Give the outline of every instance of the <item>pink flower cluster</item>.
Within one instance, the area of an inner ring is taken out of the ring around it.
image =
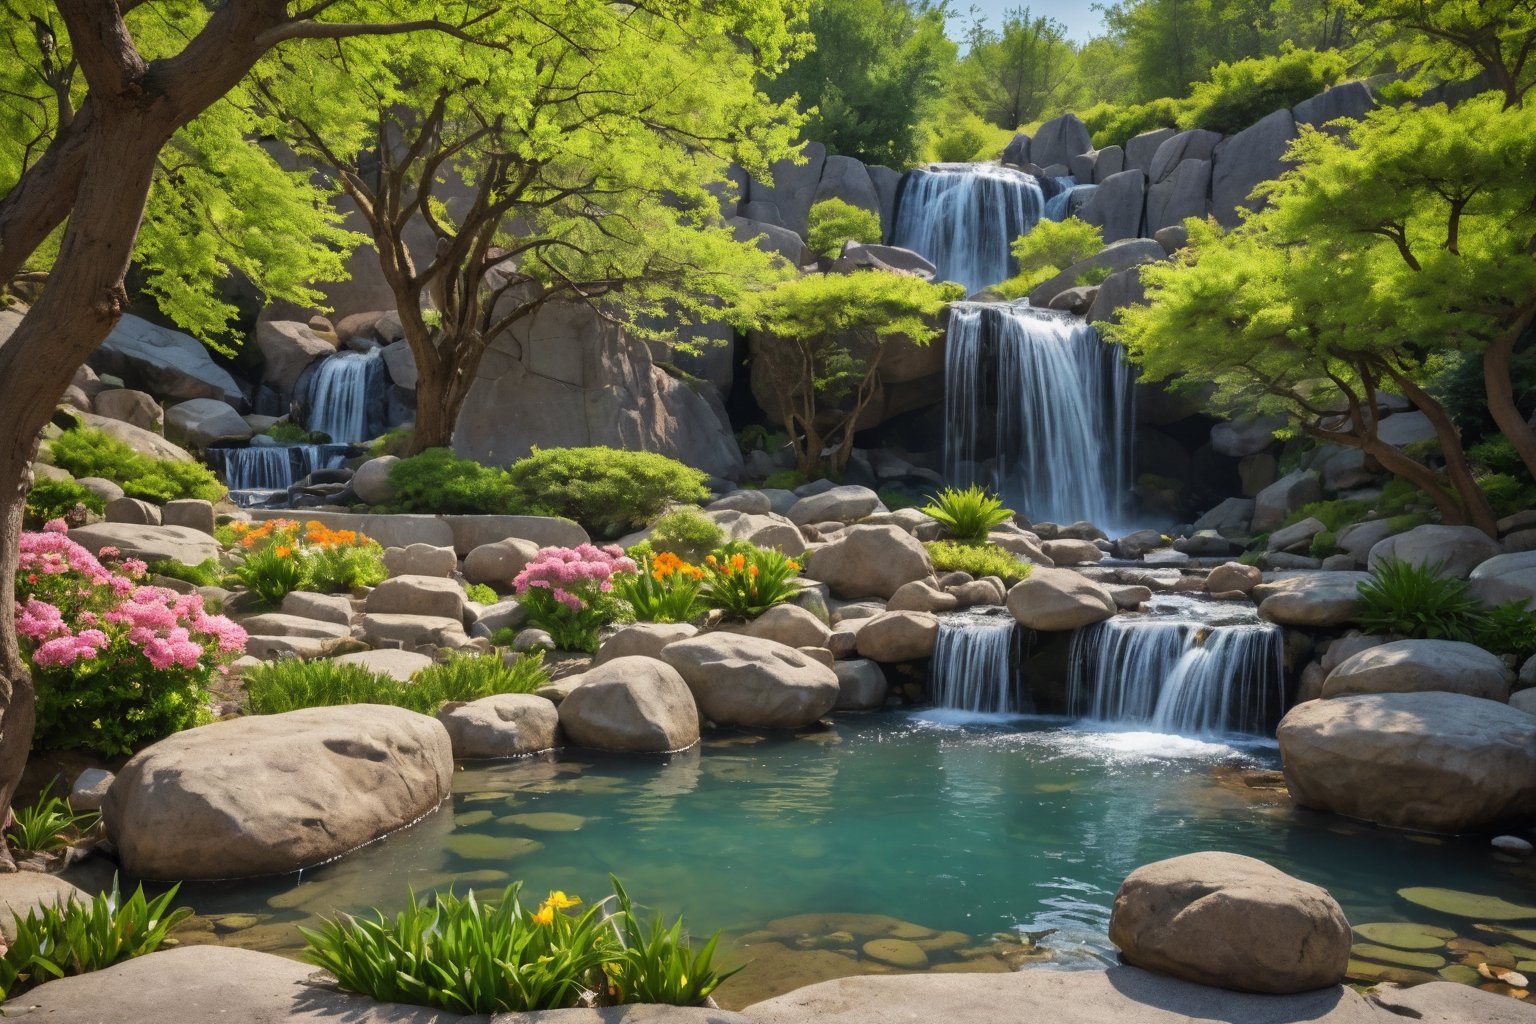
[[[135,672],[133,662],[139,654],[155,670],[214,668],[245,649],[246,632],[224,616],[209,614],[199,594],[180,594],[168,589],[139,583],[145,569],[143,561],[124,559],[118,572],[108,568],[88,550],[68,538],[63,520],[54,520],[40,533],[22,533],[17,588],[17,634],[26,644],[32,664],[40,668],[67,668],[109,652],[113,667]],[[103,556],[117,554],[111,549],[102,549]]]
[[[636,564],[617,546],[600,547],[587,543],[574,548],[543,547],[513,580],[516,593],[522,595],[533,589],[548,590],[553,598],[572,611],[581,611],[593,591],[607,593],[612,590],[612,577],[617,574],[638,572]]]

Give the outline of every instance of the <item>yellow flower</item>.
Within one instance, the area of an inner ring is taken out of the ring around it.
[[[549,903],[543,903],[536,913],[532,915],[532,920],[535,924],[544,925],[549,925],[553,923],[554,917],[554,909]]]
[[[563,910],[580,905],[582,901],[579,897],[569,896],[561,890],[552,891],[543,905]]]
[[[788,568],[794,571],[798,571],[801,567],[797,561],[791,559],[786,562]]]

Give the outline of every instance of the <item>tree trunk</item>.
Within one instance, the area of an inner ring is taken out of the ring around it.
[[[416,391],[416,413],[410,449],[411,453],[419,453],[430,448],[450,448],[459,408],[449,409],[445,400],[450,369],[438,365],[434,350],[425,360],[414,344],[412,348],[417,357],[418,377]]]
[[[1446,472],[1465,512],[1465,521],[1483,531],[1496,540],[1498,536],[1496,520],[1487,498],[1474,478],[1457,428],[1443,405],[1402,374],[1389,370],[1390,375],[1403,395],[1428,419],[1435,430],[1446,465]]]
[[[1500,431],[1512,444],[1531,476],[1536,480],[1536,432],[1520,414],[1515,402],[1511,372],[1511,362],[1513,351],[1520,337],[1530,329],[1536,313],[1528,309],[1511,325],[1491,343],[1482,356],[1486,397],[1489,411]]]

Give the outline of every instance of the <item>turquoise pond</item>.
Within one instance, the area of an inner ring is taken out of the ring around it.
[[[780,942],[763,948],[765,923],[794,914],[879,914],[991,943],[995,932],[1057,930],[1042,941],[1055,967],[1097,967],[1114,959],[1106,934],[1113,894],[1127,872],[1149,861],[1200,849],[1250,854],[1332,890],[1353,922],[1406,921],[1471,926],[1415,907],[1395,895],[1402,886],[1442,886],[1529,903],[1536,888],[1530,865],[1497,854],[1484,839],[1451,840],[1391,832],[1293,809],[1268,773],[1277,763],[1273,744],[1207,741],[1155,734],[1098,732],[1053,719],[995,719],[934,711],[881,713],[841,719],[835,727],[796,737],[723,736],[684,754],[645,760],[571,752],[557,759],[467,764],[456,774],[455,799],[427,819],[336,862],[295,876],[243,883],[188,884],[181,897],[220,930],[206,939],[293,953],[301,941],[294,927],[339,909],[398,906],[406,893],[447,885],[496,887],[521,877],[535,898],[556,887],[592,899],[606,894],[613,871],[640,902],[685,915],[694,933],[723,928],[733,957],[798,952]],[[878,967],[819,949],[815,965],[765,968],[801,981]],[[752,997],[786,987],[760,977]]]

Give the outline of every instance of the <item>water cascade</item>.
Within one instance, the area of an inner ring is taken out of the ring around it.
[[[907,173],[900,187],[891,244],[916,251],[937,266],[940,279],[958,282],[973,293],[1010,277],[1010,244],[1042,219],[1048,199],[1070,188],[1070,179],[1038,179],[1023,172],[987,164],[939,164]]]
[[[223,479],[231,494],[231,499],[243,507],[266,503],[275,496],[284,495],[292,485],[318,469],[340,467],[353,449],[346,444],[255,445],[241,448],[209,448],[205,454],[208,463]]]
[[[385,430],[387,415],[387,393],[386,372],[379,348],[366,353],[342,352],[324,359],[307,375],[301,387],[301,400],[306,412],[306,428],[329,436],[336,443],[362,442],[376,436]]]
[[[1033,711],[1032,702],[1016,671],[1019,630],[1011,616],[958,615],[942,617],[930,669],[929,687],[931,700],[936,707],[988,714],[1029,713]]]
[[[1183,735],[1212,735],[1228,733],[1269,734],[1284,708],[1283,639],[1279,628],[1251,617],[1232,621],[1202,621],[1194,603],[1161,599],[1148,616],[1120,616],[1075,632],[1071,650],[1071,708],[1093,721]]]
[[[1086,185],[1075,185],[1072,178],[1057,179],[1064,182],[1069,186],[1050,198],[1047,202],[1044,210],[1043,219],[1058,222],[1077,214],[1098,186],[1090,184]]]
[[[1132,432],[1134,424],[1132,374],[1116,347],[1101,341],[1094,326],[1063,314],[1020,305],[961,303],[952,308],[947,337],[944,462],[946,478],[960,487],[974,482],[993,489],[1031,520],[1067,523],[1087,519],[1111,532],[1126,524],[1134,474]]]

